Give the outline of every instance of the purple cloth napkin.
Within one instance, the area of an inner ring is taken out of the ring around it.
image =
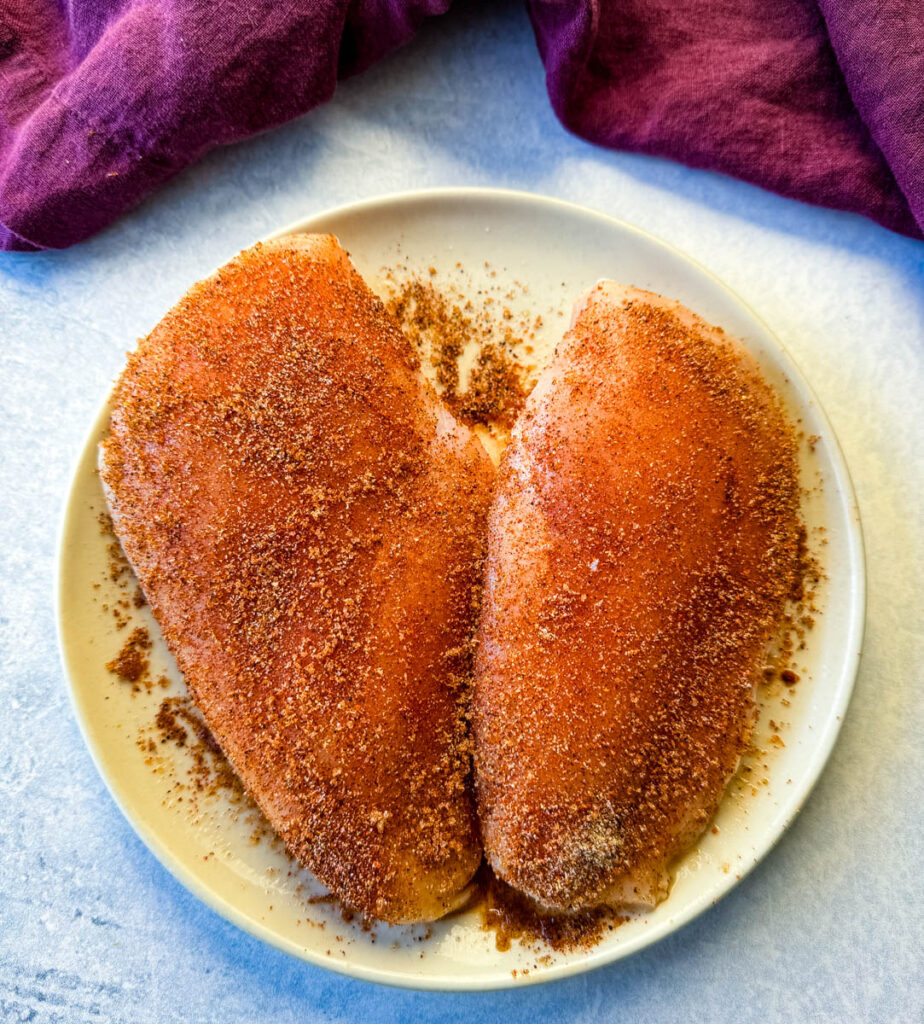
[[[924,0],[593,0],[583,3],[531,0],[530,9],[554,109],[567,128],[597,144],[674,158],[692,166],[722,171],[788,196],[865,215],[898,232],[921,238],[924,225]]]
[[[601,145],[656,154],[735,175],[791,197],[866,214],[893,230],[924,238],[924,7],[915,0],[528,0],[555,112],[570,130]],[[449,0],[0,0],[0,249],[66,247],[95,233],[211,148],[275,126],[331,98],[338,77],[358,72],[411,37],[426,17],[446,12]]]

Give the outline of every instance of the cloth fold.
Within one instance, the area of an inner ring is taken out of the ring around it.
[[[821,0],[821,8],[812,0],[600,0],[580,5],[554,0],[531,0],[529,6],[555,112],[567,128],[596,144],[677,159],[687,165],[724,172],[779,193],[816,204],[864,214],[895,231],[921,238],[924,219],[924,8],[918,0]]]
[[[659,155],[724,172],[795,198],[867,215],[895,231],[924,238],[924,12],[917,0],[775,0],[528,0],[529,9],[554,109],[567,129],[599,145]],[[274,127],[328,100],[339,78],[359,72],[411,38],[426,18],[447,12],[449,0],[199,0],[4,0],[0,7],[0,249],[64,248],[97,232],[213,147]]]

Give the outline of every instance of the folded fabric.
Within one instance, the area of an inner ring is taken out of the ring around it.
[[[918,0],[683,0],[530,0],[529,7],[555,111],[567,128],[597,144],[660,155],[725,172],[799,199],[865,214],[896,231],[921,238],[924,219],[924,17]],[[13,250],[64,247],[91,236],[209,150],[282,123],[330,99],[338,77],[354,74],[411,38],[426,17],[446,12],[452,0],[144,0],[6,0],[0,11],[0,247]]]
[[[919,0],[636,0],[597,0],[579,4],[549,0],[531,0],[529,5],[555,112],[570,130],[600,145],[674,158],[692,166],[721,171],[788,196],[865,215],[898,232],[921,238],[924,225],[924,4]]]
[[[0,247],[15,249],[64,247],[93,235],[213,147],[236,141],[284,122],[330,99],[338,77],[360,71],[390,50],[410,39],[425,16],[445,12],[452,0],[106,0],[2,0],[0,16]]]

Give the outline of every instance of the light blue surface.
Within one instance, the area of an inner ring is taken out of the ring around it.
[[[503,3],[487,14],[471,2],[425,30],[411,46],[341,88],[332,104],[270,135],[211,156],[102,236],[67,253],[0,257],[2,469],[0,603],[0,1021],[185,1021],[507,1021],[921,1021],[924,1017],[922,846],[924,678],[924,244],[903,239],[859,218],[809,208],[727,179],[650,159],[598,150],[564,133],[550,110],[532,35],[520,3]],[[814,385],[845,448],[863,515],[869,562],[869,613],[866,648],[853,704],[828,769],[796,824],[766,861],[716,908],[657,947],[589,975],[531,990],[471,996],[406,993],[351,981],[285,957],[225,923],[174,882],[135,836],[106,793],[77,731],[56,653],[52,599],[55,534],[73,463],[95,410],[136,337],[148,330],[190,283],[260,236],[323,208],[398,189],[457,184],[510,186],[561,196],[632,221],[689,252],[737,290],[777,332]]]

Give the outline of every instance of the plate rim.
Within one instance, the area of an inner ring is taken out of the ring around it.
[[[72,465],[67,494],[58,524],[55,553],[54,604],[57,646],[71,705],[82,739],[108,792],[132,830],[165,869],[192,895],[240,930],[293,957],[338,974],[395,988],[448,992],[491,991],[542,984],[589,971],[637,953],[690,923],[735,888],[768,856],[801,811],[813,791],[831,755],[854,690],[862,653],[866,623],[867,575],[865,544],[856,493],[839,440],[817,395],[791,354],[765,320],[734,290],[702,263],[671,243],[623,219],[571,201],[530,191],[489,187],[461,186],[418,189],[385,193],[318,211],[260,237],[256,242],[266,242],[292,234],[324,229],[319,222],[339,216],[360,214],[380,207],[432,202],[477,200],[542,206],[597,220],[667,251],[703,275],[760,326],[772,342],[792,383],[803,393],[823,427],[835,483],[846,505],[846,542],[853,559],[849,628],[835,696],[792,801],[773,819],[758,852],[727,881],[690,902],[679,915],[671,916],[625,944],[593,948],[538,972],[504,974],[486,979],[475,973],[444,976],[421,975],[329,958],[291,941],[245,913],[201,882],[169,848],[155,831],[129,813],[116,780],[104,769],[73,682],[63,622],[65,614],[62,578],[65,573],[66,543],[78,495],[79,477],[91,439],[101,431],[103,418],[109,415],[112,388],[103,399]]]

